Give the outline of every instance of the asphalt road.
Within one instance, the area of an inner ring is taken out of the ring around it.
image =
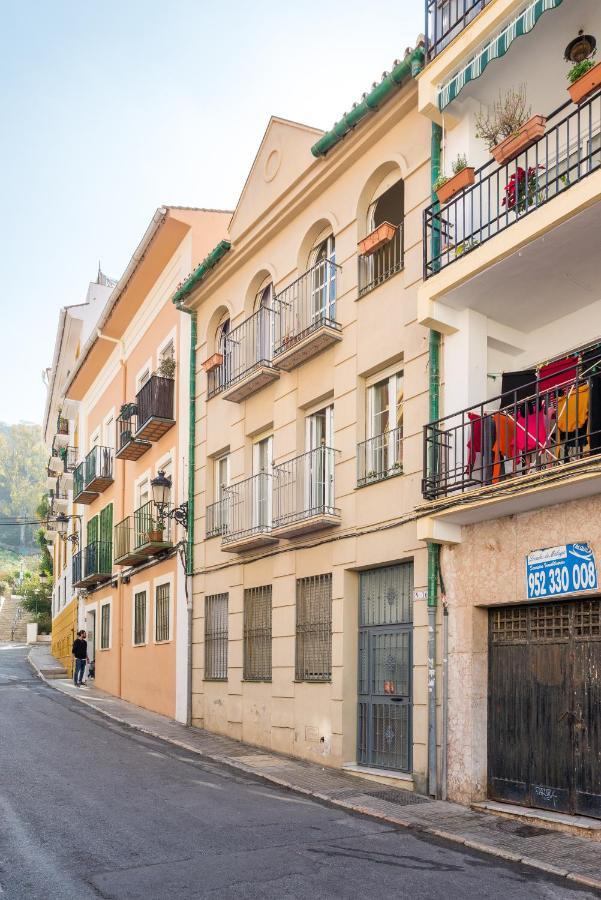
[[[221,898],[399,898],[431,900],[457,898],[593,898],[594,894],[538,872],[322,805],[237,773],[116,724],[36,679],[26,660],[27,649],[0,645],[0,900],[53,900],[57,898]]]

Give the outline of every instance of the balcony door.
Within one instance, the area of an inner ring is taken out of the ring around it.
[[[273,464],[273,438],[270,436],[257,442],[253,446],[253,506],[253,528],[258,529],[263,529],[271,527],[272,517],[272,491],[271,476]]]
[[[398,372],[379,381],[367,388],[367,436],[368,440],[366,464],[367,468],[366,475],[385,475],[400,468],[402,461],[403,397],[403,372]]]
[[[334,409],[331,405],[307,417],[306,422],[306,445],[304,481],[305,487],[305,508],[309,515],[322,513],[334,507],[334,487],[333,454],[327,450],[333,446],[333,415]]]
[[[316,326],[326,321],[335,322],[336,282],[335,251],[335,243],[333,235],[330,235],[318,245],[314,251],[312,261],[311,294],[311,305],[312,325]]]
[[[259,291],[256,301],[255,334],[256,352],[256,358],[246,360],[245,368],[250,368],[253,363],[271,362],[273,355],[274,339],[273,286],[271,282]]]

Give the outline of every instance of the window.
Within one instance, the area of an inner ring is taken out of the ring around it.
[[[215,502],[221,501],[225,496],[226,490],[229,485],[229,453],[216,459],[214,463],[215,479],[215,487],[214,492]]]
[[[165,583],[156,586],[155,607],[155,642],[168,641],[170,638],[170,583]]]
[[[115,424],[113,416],[109,416],[105,421],[103,428],[103,446],[114,450],[115,442]]]
[[[147,595],[145,590],[134,593],[134,645],[141,645],[146,643],[147,625]]]
[[[243,673],[244,680],[265,681],[271,681],[272,673],[272,587],[271,585],[256,588],[246,589],[244,593],[244,656]]]
[[[312,305],[311,313],[313,322],[335,322],[336,281],[335,248],[334,238],[331,234],[326,239],[321,241],[314,250],[312,256],[312,283],[311,287]]]
[[[162,348],[159,354],[159,364],[168,359],[171,360],[175,359],[174,342],[171,338],[166,345]]]
[[[228,593],[205,596],[205,680],[227,680],[228,668]]]
[[[296,681],[329,681],[331,677],[332,636],[331,632],[332,616],[332,578],[330,574],[326,574],[297,580],[296,601]]]
[[[304,471],[302,475],[305,486],[305,509],[312,514],[322,513],[334,509],[334,460],[333,455],[329,450],[333,445],[333,406],[329,406],[307,417],[306,422],[306,446],[308,451],[305,455]]]
[[[253,509],[253,528],[271,527],[272,505],[272,481],[271,477],[273,460],[273,438],[270,436],[259,441],[253,445],[253,473],[256,477],[254,478]]]
[[[395,474],[400,474],[402,467],[403,409],[403,372],[398,372],[377,382],[367,389],[367,441],[360,447],[359,458],[359,478],[362,483],[379,479]]]
[[[66,606],[67,600],[67,579],[66,574],[63,579],[63,590],[64,602]]]
[[[139,482],[138,487],[138,507],[145,505],[150,499],[150,487],[149,478],[145,477]]]
[[[391,180],[397,176],[393,172],[379,187],[368,210],[366,226],[366,234],[370,234],[386,223],[395,226],[394,233],[390,239],[376,250],[366,255],[360,254],[358,259],[359,267],[359,297],[371,290],[401,270],[403,266],[403,257],[404,185],[403,180],[398,178],[391,184]]]
[[[107,603],[101,606],[101,624],[100,645],[100,649],[109,649],[110,645],[110,617],[111,613],[110,604]]]

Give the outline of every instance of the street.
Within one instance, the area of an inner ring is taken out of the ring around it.
[[[533,870],[322,805],[211,763],[178,748],[117,725],[38,680],[28,665],[26,648],[0,644],[0,895],[8,900],[45,898],[165,898],[169,897],[272,898],[338,897],[485,898],[592,898],[595,894]]]

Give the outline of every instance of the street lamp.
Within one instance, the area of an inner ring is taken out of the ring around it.
[[[188,529],[188,506],[187,501],[169,511],[169,503],[172,484],[171,478],[165,475],[164,470],[159,470],[156,477],[151,480],[151,485],[154,505],[157,511],[157,517],[163,524],[166,518],[170,518],[176,521],[186,530]]]
[[[79,536],[76,531],[71,534],[66,534],[70,519],[74,519],[79,522],[79,526],[81,529],[81,517],[78,515],[68,515],[64,513],[60,513],[56,516],[55,521],[57,531],[60,537],[64,542],[69,541],[77,548],[79,544]]]

